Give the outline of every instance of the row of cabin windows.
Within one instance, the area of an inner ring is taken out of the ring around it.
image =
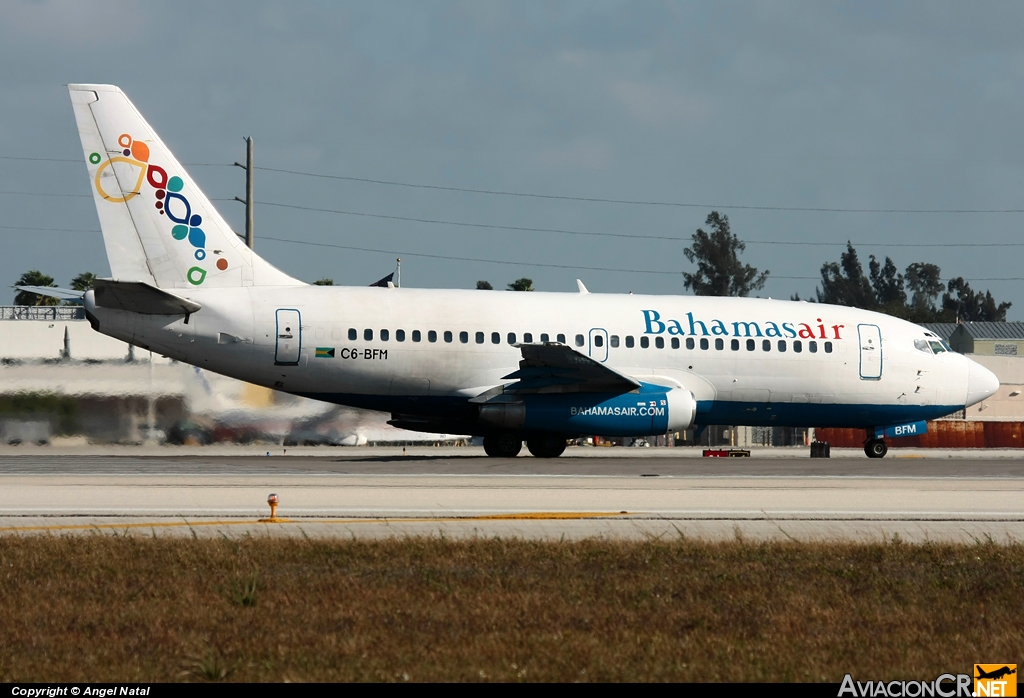
[[[426,333],[427,342],[434,343],[438,341],[438,332],[431,330]],[[459,342],[465,344],[470,342],[470,332],[463,331],[458,334]],[[404,342],[407,335],[404,329],[395,330],[395,341]],[[476,331],[474,339],[477,344],[484,344],[486,340],[486,333]],[[374,329],[363,329],[363,337],[364,341],[372,341],[374,337]],[[379,341],[389,341],[391,337],[390,330],[382,329],[379,333]],[[443,331],[442,336],[444,342],[451,344],[454,340],[454,334],[450,331]],[[422,335],[420,330],[414,330],[410,333],[412,342],[422,342]],[[500,344],[502,340],[499,332],[491,332],[490,337],[491,344]],[[523,343],[533,343],[535,336],[531,333],[523,333]],[[506,337],[508,343],[514,345],[517,341],[517,334],[509,332]],[[356,340],[359,332],[354,328],[349,328],[348,333],[349,340]],[[545,332],[539,335],[539,342],[550,342],[550,336]],[[566,340],[564,334],[556,334],[556,341],[564,344]],[[583,334],[575,337],[577,346],[583,346]]]
[[[685,348],[692,350],[699,346],[701,350],[709,350],[711,345],[709,338],[703,337],[697,339],[688,336],[685,340]],[[800,340],[792,340],[792,349],[793,353],[802,353],[804,349],[804,341]],[[754,352],[757,347],[757,340],[748,338],[745,342],[745,350]],[[777,351],[786,352],[789,346],[787,340],[781,339],[776,342]],[[610,335],[608,344],[613,348],[620,347],[620,339],[618,335]],[[370,341],[374,340],[374,329],[363,329],[363,340]],[[395,340],[402,343],[406,340],[406,330],[395,330]],[[730,350],[741,351],[741,339],[730,339]],[[491,332],[490,339],[491,344],[500,344],[502,340],[500,332]],[[725,340],[721,338],[714,338],[714,346],[715,350],[725,350]],[[811,353],[818,353],[818,341],[807,341],[807,350]],[[665,348],[665,338],[657,335],[654,339],[654,346],[659,349]],[[465,344],[470,342],[470,333],[462,330],[459,334],[459,342]],[[475,332],[475,343],[483,345],[486,341],[486,334],[482,332]],[[639,346],[646,349],[650,347],[650,336],[640,336]],[[762,339],[761,350],[767,352],[772,350],[772,340]],[[577,347],[583,347],[585,343],[584,335],[576,334],[573,341]],[[427,341],[433,343],[438,341],[438,333],[431,329],[427,334]],[[380,341],[390,341],[390,330],[381,329],[379,335]],[[411,335],[412,342],[419,342],[423,339],[420,330],[412,330]],[[454,341],[453,331],[444,331],[443,341],[450,344]],[[635,348],[635,341],[633,336],[625,336],[625,348]],[[510,331],[506,336],[507,344],[516,344],[517,334]],[[680,337],[671,337],[670,342],[671,348],[679,349],[681,345]],[[593,340],[596,347],[603,347],[604,335],[594,335]],[[355,341],[358,337],[358,331],[351,327],[348,332],[348,338]],[[824,344],[824,353],[833,353],[833,343],[827,340]],[[533,343],[533,333],[523,333],[523,343]],[[539,335],[539,342],[550,342],[549,334],[543,333]],[[556,341],[565,344],[565,334],[556,334]]]

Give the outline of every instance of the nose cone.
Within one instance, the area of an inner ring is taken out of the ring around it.
[[[996,393],[999,387],[999,379],[988,369],[973,361],[969,360],[968,392],[965,405],[970,406],[986,399]]]

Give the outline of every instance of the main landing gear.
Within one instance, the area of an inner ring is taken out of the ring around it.
[[[489,457],[504,458],[513,458],[518,455],[522,447],[522,439],[520,435],[509,432],[502,432],[484,437],[483,444],[485,452]]]
[[[865,442],[864,448],[866,455],[870,458],[881,458],[886,455],[888,448],[884,440],[873,438]]]
[[[566,438],[556,435],[542,435],[527,438],[527,448],[534,457],[541,458],[556,458],[562,454],[566,447]]]
[[[522,435],[514,432],[500,432],[484,437],[483,443],[485,452],[489,457],[504,458],[513,458],[518,455],[522,447]],[[541,458],[556,458],[562,454],[566,447],[566,440],[563,436],[550,434],[531,435],[526,438],[527,448],[534,457]]]

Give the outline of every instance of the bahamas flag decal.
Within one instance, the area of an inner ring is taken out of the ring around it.
[[[335,348],[331,347],[317,347],[315,354],[316,358],[335,358]]]

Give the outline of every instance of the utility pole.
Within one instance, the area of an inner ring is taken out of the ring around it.
[[[246,209],[245,234],[245,242],[251,251],[254,247],[254,208],[253,185],[254,166],[253,151],[253,140],[251,136],[246,138],[247,148],[246,165],[236,162],[233,164],[246,170],[246,199],[235,196],[235,200],[245,203]]]

